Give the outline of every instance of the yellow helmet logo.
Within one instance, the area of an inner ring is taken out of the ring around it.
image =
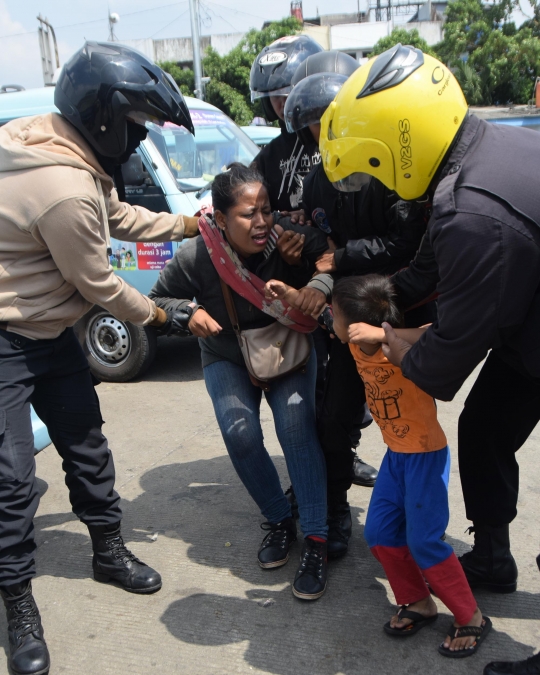
[[[374,176],[405,199],[416,199],[424,194],[465,118],[468,108],[460,87],[453,75],[442,63],[414,48],[398,45],[371,60],[351,75],[321,119],[320,147],[324,169],[330,179],[338,188],[349,189],[362,183],[359,174]]]

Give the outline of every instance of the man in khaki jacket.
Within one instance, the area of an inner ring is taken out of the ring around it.
[[[115,487],[113,458],[101,430],[102,418],[87,362],[71,326],[96,303],[120,319],[139,325],[163,325],[168,321],[165,313],[115,274],[109,262],[110,236],[131,241],[177,241],[197,233],[197,219],[163,213],[158,214],[120,202],[111,177],[117,166],[126,160],[146,134],[145,121],[182,123],[193,133],[191,118],[180,91],[164,72],[135,50],[111,44],[88,43],[64,67],[56,87],[55,102],[61,112],[16,120],[0,129],[0,590],[7,611],[10,646],[9,664],[14,674],[43,675],[49,672],[49,658],[38,609],[32,596],[31,579],[35,574],[33,520],[38,505],[30,412],[31,403],[45,424],[61,457],[74,513],[88,526],[94,551],[93,570],[96,581],[113,581],[132,593],[151,593],[161,588],[161,575],[137,559],[124,545],[120,531],[121,512]]]

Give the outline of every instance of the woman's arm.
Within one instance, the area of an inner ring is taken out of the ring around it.
[[[177,323],[182,329],[186,328],[194,335],[202,338],[217,334],[223,329],[206,311],[203,307],[193,302],[193,298],[201,295],[201,290],[196,269],[196,242],[187,244],[179,248],[173,258],[162,271],[158,280],[150,292],[149,297],[154,300],[157,306],[165,310],[169,316],[173,324]]]
[[[380,327],[373,326],[365,323],[356,323],[349,326],[349,342],[355,344],[363,342],[371,344],[386,343],[387,341],[384,329]],[[432,324],[427,324],[418,328],[414,328],[394,329],[397,336],[412,345],[416,343]]]
[[[292,306],[305,314],[318,318],[326,305],[326,301],[325,296],[315,289],[308,287],[304,287],[298,290],[288,285],[281,281],[272,279],[266,283],[265,290],[265,296],[270,300],[280,299],[286,301]]]

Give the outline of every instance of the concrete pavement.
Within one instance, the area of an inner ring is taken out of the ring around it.
[[[478,593],[479,606],[493,619],[494,629],[476,657],[458,660],[443,659],[436,650],[451,619],[442,605],[439,620],[410,640],[392,640],[381,631],[393,610],[393,599],[381,567],[370,554],[361,534],[371,491],[353,486],[350,495],[354,518],[354,535],[348,557],[331,563],[327,594],[315,603],[297,601],[290,591],[301,543],[287,566],[273,571],[259,569],[255,554],[263,535],[258,525],[263,520],[238,480],[225,451],[202,376],[196,341],[173,338],[160,341],[157,361],[141,382],[99,385],[106,434],[114,451],[118,476],[117,487],[123,498],[125,540],[138,556],[161,572],[165,584],[159,593],[147,597],[129,594],[113,586],[98,584],[91,579],[91,548],[87,530],[72,516],[58,455],[52,446],[37,456],[37,471],[42,498],[36,521],[38,578],[33,582],[52,658],[51,674],[146,675],[150,674],[215,675],[269,673],[277,675],[389,675],[395,673],[481,674],[484,664],[493,659],[523,659],[540,647],[540,576],[534,560],[540,549],[538,522],[540,499],[539,429],[520,452],[521,492],[518,517],[511,527],[512,543],[520,574],[518,592],[507,597]],[[451,518],[447,537],[459,554],[469,546],[456,462],[451,481]],[[472,379],[452,404],[440,404],[440,418],[455,454],[457,419]],[[285,464],[276,440],[269,408],[263,403],[264,430],[269,451],[273,454],[284,485],[288,485]],[[378,466],[385,448],[374,424],[365,432],[360,456]],[[0,615],[0,644],[7,649],[4,612]],[[6,660],[0,657],[0,675],[7,673]]]

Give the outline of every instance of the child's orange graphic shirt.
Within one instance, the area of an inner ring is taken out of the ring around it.
[[[447,439],[437,419],[437,413],[434,399],[403,376],[401,369],[390,363],[383,353],[381,348],[371,356],[364,353],[358,345],[349,344],[350,350],[356,362],[358,371],[365,385],[366,397],[371,414],[381,430],[384,440],[390,449],[395,452],[410,453],[428,452],[440,450],[446,447]]]

